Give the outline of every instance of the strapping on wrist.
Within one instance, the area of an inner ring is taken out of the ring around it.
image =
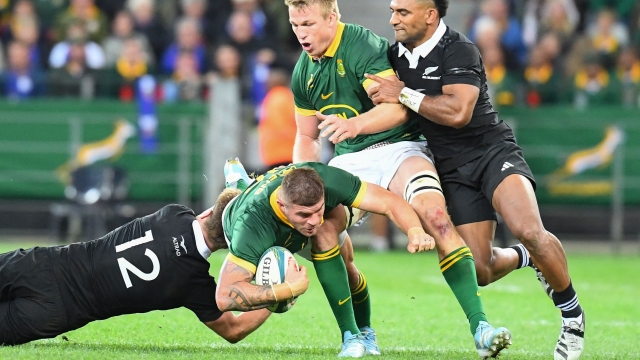
[[[423,99],[424,99],[425,95],[417,91],[411,89],[407,87],[402,89],[399,98],[399,102],[412,110],[417,113],[419,113],[420,106]]]

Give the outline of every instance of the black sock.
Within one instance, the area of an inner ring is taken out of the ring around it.
[[[532,266],[533,264],[531,261],[529,254],[526,248],[521,244],[517,244],[509,247],[517,252],[519,261],[518,260],[518,265],[516,269],[519,269],[528,266]]]
[[[563,319],[564,318],[574,318],[580,316],[582,312],[582,309],[579,303],[577,295],[573,287],[571,281],[569,286],[561,292],[553,292],[552,294],[553,302],[557,308],[561,309]]]

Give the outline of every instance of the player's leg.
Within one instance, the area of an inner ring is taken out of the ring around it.
[[[569,276],[566,256],[559,240],[544,228],[540,216],[539,211],[532,184],[525,176],[518,174],[512,174],[504,179],[493,193],[493,204],[499,214],[503,216],[506,224],[512,232],[528,250],[534,264],[544,276],[541,280],[544,287],[545,281],[553,291],[549,292],[556,307],[561,310],[562,318],[562,327],[560,336],[554,352],[554,359],[578,359],[584,347],[584,333],[585,329],[584,314]]]
[[[44,253],[45,249],[20,250],[0,255],[0,345],[16,345],[39,339],[55,337],[67,330],[67,323],[66,314],[52,266],[48,257]]]
[[[345,230],[340,235],[340,243],[341,254],[347,269],[354,313],[357,326],[364,337],[367,354],[376,355],[380,355],[380,350],[377,341],[377,337],[375,332],[371,326],[371,303],[369,294],[369,290],[366,278],[363,273],[358,270],[354,262],[354,255],[352,243],[350,238]]]
[[[319,280],[336,319],[341,332],[343,341],[342,350],[339,356],[348,357],[361,357],[367,352],[363,337],[360,332],[356,323],[346,267],[341,255],[338,236],[346,227],[346,218],[343,206],[338,206],[325,216],[325,221],[311,241],[311,257]]]
[[[511,344],[511,335],[507,329],[503,328],[495,329],[488,324],[481,300],[476,277],[474,261],[471,251],[455,228],[447,212],[445,200],[435,168],[432,162],[423,156],[414,156],[405,159],[401,164],[389,185],[391,191],[404,197],[413,207],[420,218],[423,226],[428,233],[434,237],[438,251],[441,270],[444,277],[466,315],[470,325],[470,330],[476,341],[476,348],[482,357],[497,355],[500,351]]]

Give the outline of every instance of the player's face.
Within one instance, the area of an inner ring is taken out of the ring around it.
[[[336,34],[337,15],[333,12],[325,18],[322,13],[321,5],[316,3],[308,7],[297,8],[295,7],[289,7],[289,19],[295,34],[304,51],[308,54],[313,57],[319,58],[323,56]]]
[[[422,4],[414,0],[392,0],[390,5],[391,15],[390,23],[394,29],[396,41],[404,43],[422,43],[428,28],[427,21],[428,17],[433,15],[436,10],[429,5]]]
[[[305,236],[315,236],[323,221],[323,217],[325,205],[324,198],[322,198],[319,202],[311,206],[303,206],[292,204],[281,203],[281,209],[289,221],[294,227],[298,231]]]

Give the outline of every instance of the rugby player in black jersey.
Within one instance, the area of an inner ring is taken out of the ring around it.
[[[230,312],[220,312],[215,301],[216,281],[209,274],[210,263],[206,260],[212,252],[227,247],[220,225],[221,212],[230,199],[220,196],[215,207],[197,216],[191,209],[180,205],[169,205],[150,215],[136,219],[96,240],[61,246],[37,247],[26,250],[21,249],[0,255],[0,345],[16,345],[43,338],[50,338],[81,327],[92,321],[106,319],[114,316],[184,307],[191,310],[206,326],[231,343],[239,342],[265,322],[271,312],[265,309],[243,313],[237,316]],[[286,277],[291,282],[307,281],[306,275],[291,268]]]
[[[578,359],[584,348],[584,314],[569,276],[566,256],[558,239],[543,227],[534,191],[535,181],[511,130],[498,116],[491,104],[487,93],[486,74],[478,48],[463,35],[446,26],[442,20],[448,8],[448,0],[392,0],[391,5],[391,23],[395,32],[396,43],[389,49],[389,59],[399,79],[366,75],[381,86],[368,92],[374,103],[401,103],[411,110],[403,121],[372,121],[380,119],[356,117],[347,122],[332,118],[320,125],[320,129],[331,126],[338,133],[343,133],[342,140],[362,134],[375,133],[392,128],[409,119],[417,120],[435,158],[435,163],[453,222],[473,253],[479,285],[486,285],[499,279],[514,270],[528,265],[533,267],[546,292],[562,313],[561,333],[554,351],[554,358],[559,360]],[[506,224],[522,244],[504,249],[491,246],[498,212],[504,219]]]

